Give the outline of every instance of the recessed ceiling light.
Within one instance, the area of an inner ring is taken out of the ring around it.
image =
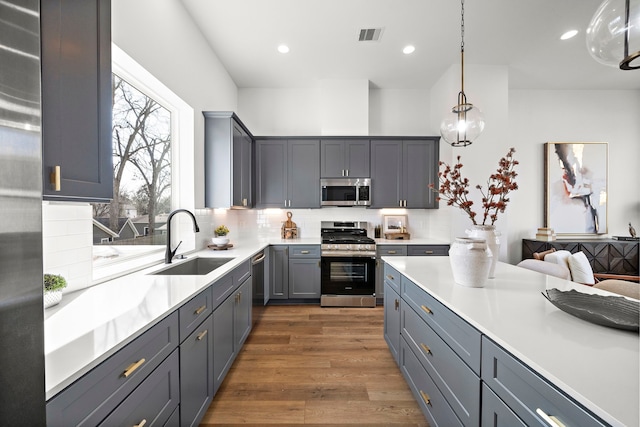
[[[290,50],[288,46],[283,44],[279,45],[278,48],[277,48],[279,52],[284,54],[289,52]]]
[[[409,45],[405,47],[404,47],[402,51],[405,54],[410,54],[414,52],[415,51],[415,47],[413,45]]]
[[[567,40],[573,38],[578,32],[578,30],[570,30],[561,35],[560,39],[563,40]]]

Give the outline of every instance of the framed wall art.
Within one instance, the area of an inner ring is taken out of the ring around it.
[[[545,226],[554,229],[557,235],[594,235],[607,234],[608,153],[608,144],[604,142],[549,142],[544,145],[545,179]]]
[[[407,222],[407,215],[384,215],[384,224],[383,233],[401,233],[406,232]]]

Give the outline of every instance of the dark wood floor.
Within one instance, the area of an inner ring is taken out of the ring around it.
[[[259,324],[255,327],[202,421],[201,427],[247,425],[262,426],[269,424],[295,426],[347,425],[352,426],[424,426],[428,425],[391,355],[383,338],[383,308],[323,308],[313,305],[294,306],[268,306]]]

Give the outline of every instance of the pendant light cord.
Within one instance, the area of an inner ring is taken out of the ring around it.
[[[461,43],[460,47],[461,53],[461,93],[464,94],[464,32],[465,28],[464,21],[464,0],[461,0]]]

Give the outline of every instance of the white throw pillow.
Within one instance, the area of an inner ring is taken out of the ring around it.
[[[568,257],[568,262],[572,277],[572,280],[579,283],[593,285],[595,281],[592,269],[587,258],[586,257],[583,252],[577,252]]]
[[[545,255],[544,260],[546,262],[551,262],[556,264],[563,265],[568,268],[570,268],[568,262],[568,258],[572,255],[570,251],[564,250],[559,250]]]

